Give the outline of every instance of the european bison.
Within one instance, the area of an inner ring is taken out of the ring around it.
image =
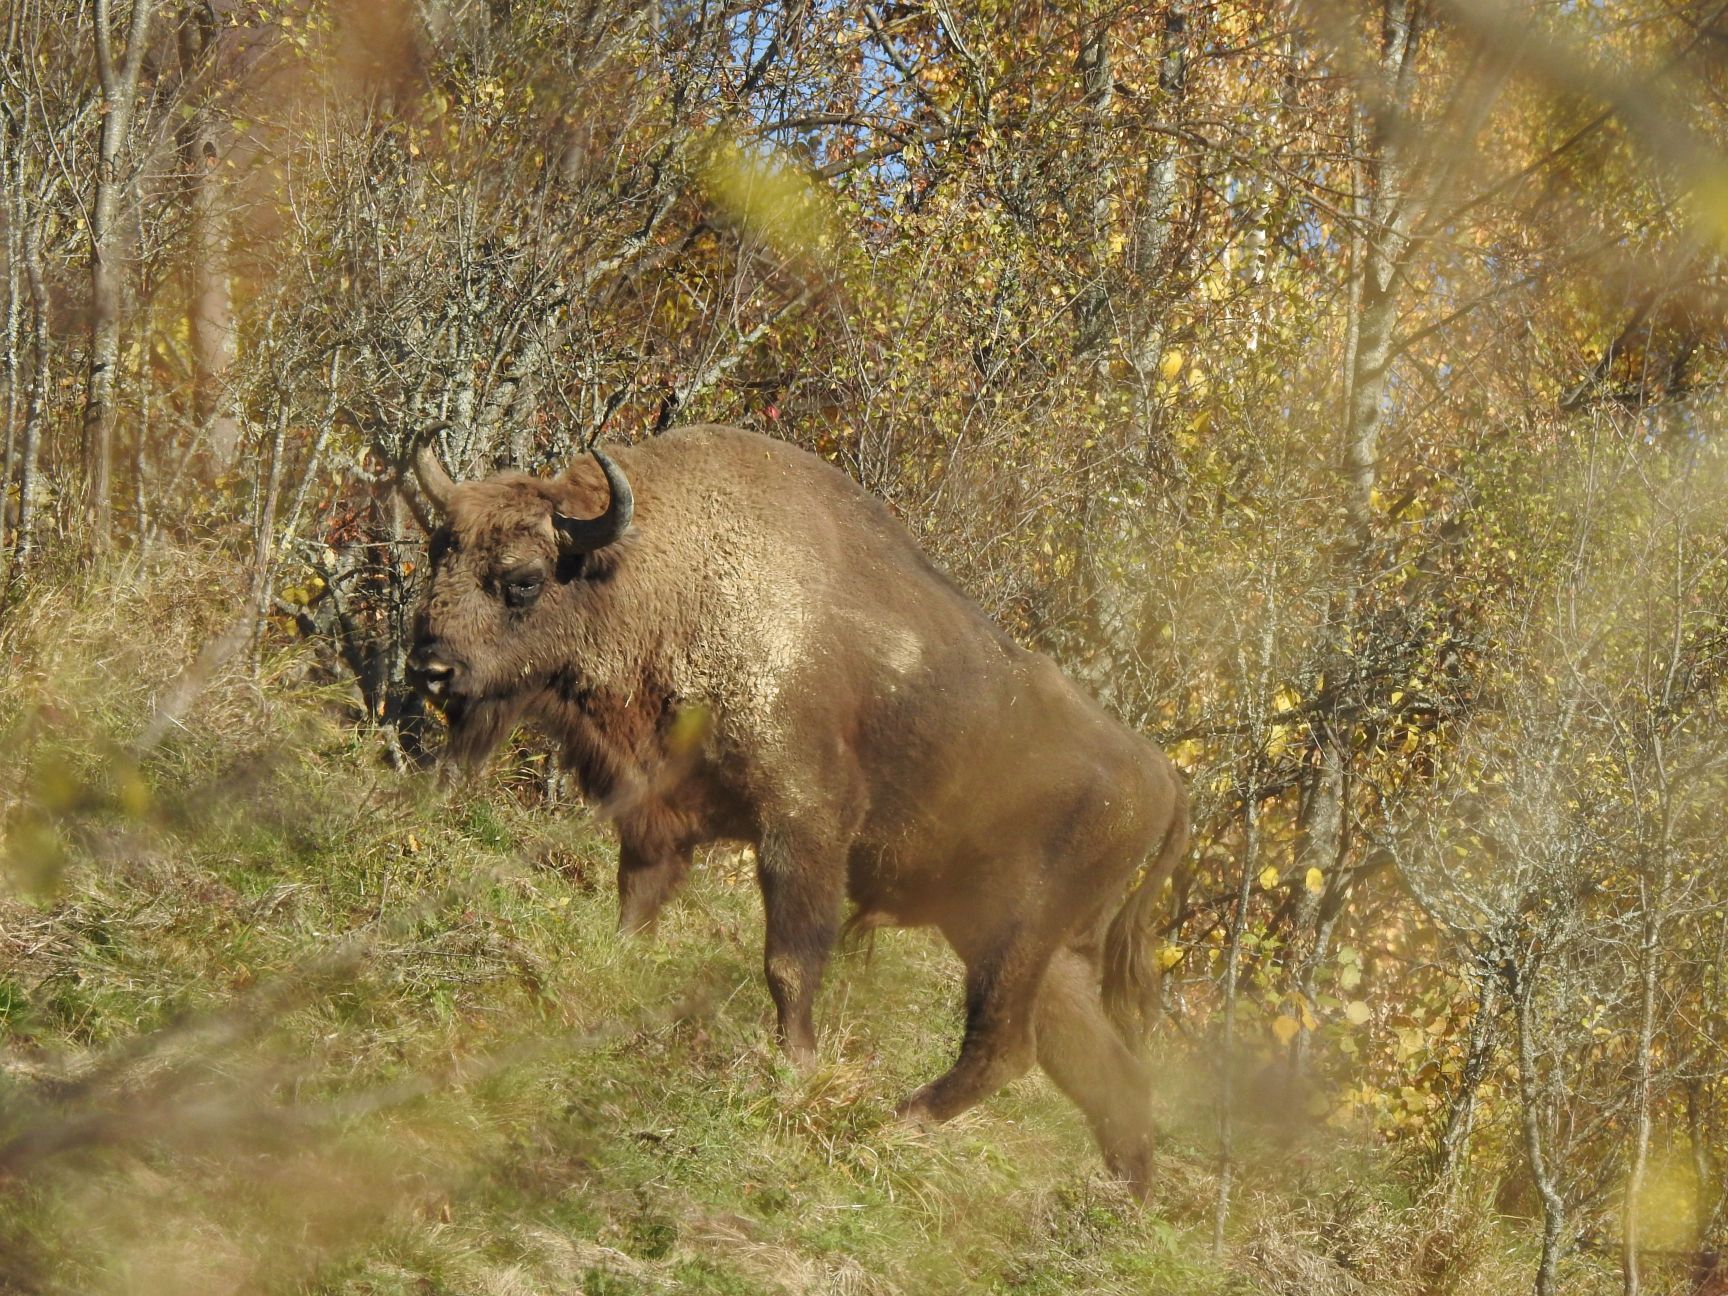
[[[1038,1062],[1086,1115],[1111,1169],[1145,1192],[1150,1142],[1149,1073],[1131,1043],[1156,991],[1150,935],[1187,837],[1187,794],[1169,759],[1086,696],[1045,657],[1020,648],[937,570],[883,505],[822,459],[772,439],[730,428],[700,425],[579,461],[554,481],[511,472],[457,485],[427,444],[415,455],[416,478],[442,520],[431,540],[429,585],[410,662],[417,685],[444,708],[455,758],[477,763],[520,721],[534,722],[559,742],[586,795],[604,806],[620,837],[621,928],[644,931],[688,872],[694,847],[722,839],[753,844],[766,916],[765,970],[784,1050],[799,1064],[814,1057],[812,1003],[850,898],[849,927],[936,925],[966,964],[965,1033],[956,1062],[902,1103],[904,1116],[941,1122],[974,1105]]]

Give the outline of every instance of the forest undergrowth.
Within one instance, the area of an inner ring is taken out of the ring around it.
[[[227,632],[241,584],[215,560],[173,550],[100,576],[41,582],[0,631],[0,790],[6,867],[0,925],[0,1291],[37,1293],[368,1292],[1500,1292],[1529,1267],[1522,1234],[1409,1199],[1396,1162],[1361,1131],[1306,1122],[1270,1079],[1248,1097],[1240,1208],[1215,1254],[1210,1220],[1214,1183],[1208,1062],[1178,1018],[1154,1040],[1163,1142],[1154,1197],[1144,1210],[1104,1176],[1080,1120],[1045,1080],[1031,1076],[941,1130],[915,1133],[892,1123],[894,1101],[939,1069],[958,1041],[958,966],[933,934],[892,931],[836,960],[821,1005],[821,1064],[801,1078],[779,1060],[758,970],[761,916],[747,856],[713,852],[652,943],[616,936],[610,838],[579,805],[548,806],[531,752],[456,790],[389,769],[341,690],[318,684],[301,647]]]

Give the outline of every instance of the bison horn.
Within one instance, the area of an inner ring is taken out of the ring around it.
[[[432,440],[433,436],[449,424],[436,424],[421,433],[420,444],[414,455],[413,462],[416,478],[423,493],[439,513],[447,513],[456,484],[440,460]]]
[[[589,553],[605,547],[619,540],[629,528],[633,515],[633,493],[627,478],[614,462],[601,451],[595,450],[592,455],[604,474],[610,493],[610,501],[606,510],[598,517],[591,519],[578,519],[565,516],[555,508],[552,516],[561,550],[567,554]]]

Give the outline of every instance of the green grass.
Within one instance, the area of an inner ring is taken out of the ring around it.
[[[818,1068],[796,1077],[774,1050],[760,964],[761,915],[747,858],[714,851],[650,943],[615,936],[610,839],[586,814],[526,804],[498,780],[441,795],[429,779],[389,773],[291,651],[226,664],[158,748],[130,753],[177,672],[220,627],[220,602],[162,591],[142,572],[116,590],[48,594],[13,618],[0,643],[16,670],[0,691],[0,745],[20,758],[0,770],[0,1291],[63,1293],[1171,1292],[1282,1291],[1257,1258],[1266,1220],[1289,1221],[1290,1205],[1246,1190],[1226,1258],[1211,1256],[1207,1134],[1174,1112],[1154,1203],[1143,1211],[1106,1180],[1079,1118],[1035,1075],[936,1132],[912,1132],[891,1121],[895,1101],[945,1066],[958,1040],[958,966],[928,933],[887,932],[835,961],[819,1009],[825,1031]],[[151,614],[153,598],[204,614]]]

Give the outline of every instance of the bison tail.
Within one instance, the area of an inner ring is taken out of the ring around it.
[[[1116,1029],[1130,1045],[1143,1039],[1160,1015],[1162,966],[1157,939],[1164,930],[1165,922],[1180,917],[1189,878],[1179,871],[1189,844],[1189,815],[1186,790],[1177,782],[1171,821],[1157,853],[1108,926],[1104,941],[1102,990],[1105,1006]]]

